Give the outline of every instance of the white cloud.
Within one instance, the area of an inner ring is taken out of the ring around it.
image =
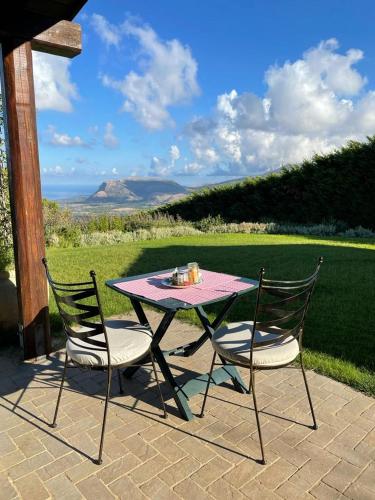
[[[185,164],[183,168],[179,173],[181,174],[179,175],[196,175],[200,173],[201,171],[205,169],[205,166],[197,162],[192,162]]]
[[[104,43],[108,46],[113,45],[117,47],[121,40],[121,30],[116,26],[108,22],[108,21],[104,16],[93,13],[91,20],[91,24],[96,32]]]
[[[39,52],[33,52],[33,66],[36,106],[38,110],[53,110],[63,112],[71,112],[73,109],[72,101],[78,98],[78,92],[76,86],[71,80],[71,75],[69,69],[71,62],[69,59]]]
[[[242,175],[275,168],[284,164],[298,162],[317,153],[326,153],[342,145],[349,139],[361,139],[375,133],[375,91],[363,91],[367,81],[353,66],[364,57],[362,51],[352,48],[344,54],[338,53],[338,42],[334,39],[330,39],[305,52],[302,58],[294,62],[287,61],[281,66],[272,66],[264,73],[267,90],[264,96],[258,96],[249,92],[238,94],[236,90],[218,96],[215,113],[210,117],[195,118],[187,127],[184,134],[188,137],[195,164],[204,165],[205,172],[217,172]]]
[[[47,133],[49,136],[49,143],[56,146],[67,147],[90,147],[80,136],[76,135],[77,136],[72,136],[66,133],[61,133],[57,132],[54,126],[50,125],[47,129]]]
[[[152,156],[150,164],[149,175],[154,176],[162,176],[164,177],[170,175],[174,170],[176,162],[181,158],[181,153],[177,145],[171,145],[169,149],[169,157],[168,159],[157,157],[159,156]]]
[[[163,177],[168,175],[170,174],[172,169],[171,166],[165,159],[155,156],[151,158],[150,166],[149,175],[154,176],[159,176]]]
[[[114,127],[112,123],[108,122],[105,127],[105,130],[103,138],[104,145],[108,148],[112,149],[116,148],[119,144],[119,140],[118,139],[114,133]]]
[[[119,173],[116,168],[112,168],[112,172],[114,175],[118,175]]]
[[[125,99],[122,107],[123,111],[133,114],[136,120],[146,128],[152,130],[158,130],[174,124],[168,109],[172,106],[185,103],[200,92],[197,80],[197,63],[193,57],[189,47],[183,45],[176,39],[165,41],[161,40],[152,28],[146,25],[139,25],[127,21],[120,27],[125,36],[133,36],[139,44],[139,72],[131,71],[121,80],[117,80],[107,75],[100,75],[103,85],[120,91]]]
[[[171,145],[169,152],[169,154],[170,158],[173,163],[180,159],[180,151],[177,145]]]
[[[64,168],[59,165],[57,165],[52,167],[43,168],[43,173],[49,175],[56,176],[60,176],[65,174]]]

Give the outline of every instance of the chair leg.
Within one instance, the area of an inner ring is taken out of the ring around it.
[[[255,388],[255,379],[254,370],[251,370],[250,378],[251,380],[251,385],[253,401],[256,418],[257,425],[261,451],[262,457],[261,463],[265,466],[266,462],[263,444],[261,429],[259,416],[256,397]]]
[[[156,368],[153,354],[150,351],[150,356],[152,364],[154,374],[157,384],[158,390],[162,404],[163,410],[163,414],[164,418],[167,418],[168,416],[165,405],[164,399],[162,393]]]
[[[65,355],[65,359],[63,373],[59,391],[54,417],[53,422],[51,425],[54,429],[57,425],[56,421],[57,421],[58,410],[59,408],[64,383],[66,376],[67,367],[68,361],[68,356],[66,351]]]
[[[104,437],[106,424],[108,405],[110,397],[111,384],[112,372],[112,367],[108,365],[107,379],[107,383],[106,398],[105,402],[103,420],[101,436],[99,452],[99,454],[97,462],[98,465],[102,464],[102,454],[104,441]]]
[[[122,379],[122,375],[121,370],[119,367],[117,370],[118,375],[118,379],[120,391],[121,394],[124,394]]]
[[[313,420],[313,429],[315,430],[319,429],[317,424],[313,407],[312,401],[308,384],[306,374],[304,369],[302,352],[300,352],[300,360],[302,372],[309,403],[312,416]]]
[[[202,418],[204,417],[204,411],[208,394],[210,384],[212,376],[213,369],[215,362],[217,354],[215,350],[213,357],[211,365],[210,370],[208,377],[207,384],[204,396],[201,412],[199,416]]]

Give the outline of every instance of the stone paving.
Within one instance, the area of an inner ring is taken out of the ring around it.
[[[103,465],[95,465],[90,458],[97,455],[103,407],[104,373],[69,369],[66,389],[63,394],[57,429],[49,427],[53,415],[63,363],[63,352],[58,352],[49,360],[32,364],[20,363],[16,353],[8,351],[0,353],[0,499],[84,498],[101,500],[117,498],[132,499],[259,499],[375,499],[375,400],[322,376],[309,372],[308,377],[320,429],[313,432],[301,372],[294,368],[286,368],[257,374],[257,395],[268,463],[265,467],[256,461],[260,456],[254,413],[250,396],[236,393],[228,384],[210,389],[205,418],[187,422],[179,418],[167,387],[163,384],[169,415],[167,420],[163,419],[154,381],[149,369],[141,369],[134,378],[125,384],[125,395],[119,395],[116,376],[113,385],[113,397],[108,419]],[[174,373],[182,380],[192,374],[208,371],[212,353],[208,342],[195,356],[189,358],[177,357],[170,358]],[[196,338],[199,332],[196,328],[176,321],[167,334],[166,347],[172,347]],[[203,396],[196,395],[191,402],[194,413],[199,413]],[[151,323],[158,320],[157,314],[151,314]]]

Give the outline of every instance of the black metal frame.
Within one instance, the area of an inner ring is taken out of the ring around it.
[[[292,281],[272,280],[264,278],[265,270],[261,268],[259,274],[259,286],[257,295],[255,312],[250,342],[249,363],[243,363],[230,361],[233,365],[249,369],[250,373],[249,390],[252,394],[261,452],[262,458],[260,462],[264,464],[266,463],[255,388],[255,372],[259,370],[276,369],[290,365],[290,363],[269,367],[253,366],[253,359],[254,349],[272,345],[284,341],[298,340],[300,363],[312,417],[313,421],[313,430],[318,428],[303,362],[303,351],[302,342],[304,323],[313,290],[315,286],[323,259],[320,256],[314,273],[306,279]],[[217,352],[215,351],[213,357],[207,382],[200,416],[203,417],[209,389],[212,382],[212,374],[214,366],[221,363],[216,363]],[[256,330],[276,335],[272,340],[260,341],[255,341]],[[267,301],[271,296],[280,300]]]
[[[123,389],[120,369],[126,367],[137,367],[144,366],[150,359],[163,409],[163,417],[167,418],[166,408],[160,386],[151,345],[144,363],[127,364],[113,366],[111,362],[110,349],[96,278],[95,271],[90,271],[91,280],[86,282],[70,283],[57,282],[52,279],[48,266],[47,259],[43,257],[42,261],[46,271],[46,275],[53,292],[60,315],[62,319],[65,333],[68,339],[74,343],[74,339],[80,339],[93,346],[92,349],[99,348],[107,351],[107,364],[95,366],[81,364],[71,360],[75,367],[104,371],[107,371],[106,394],[102,427],[97,464],[101,464],[109,400],[111,395],[111,383],[113,371],[117,369],[119,378],[120,391],[123,395]],[[69,361],[68,353],[66,352],[62,379],[57,400],[53,421],[51,425],[54,429],[57,425],[57,419],[60,402]],[[95,299],[95,305],[79,302],[91,298]],[[104,333],[104,342],[91,337]],[[81,312],[74,314],[67,311],[63,306]],[[77,326],[82,326],[90,330],[73,329]],[[95,317],[97,321],[92,321]]]

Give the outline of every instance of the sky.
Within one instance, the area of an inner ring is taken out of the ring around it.
[[[82,25],[83,53],[72,60],[33,51],[40,159],[43,184],[98,185],[104,180],[135,176],[154,176],[172,178],[186,185],[200,185],[274,170],[283,165],[302,161],[317,153],[329,152],[351,140],[362,140],[375,133],[375,3],[371,0],[207,0],[203,1],[141,0],[90,0],[74,20]]]

